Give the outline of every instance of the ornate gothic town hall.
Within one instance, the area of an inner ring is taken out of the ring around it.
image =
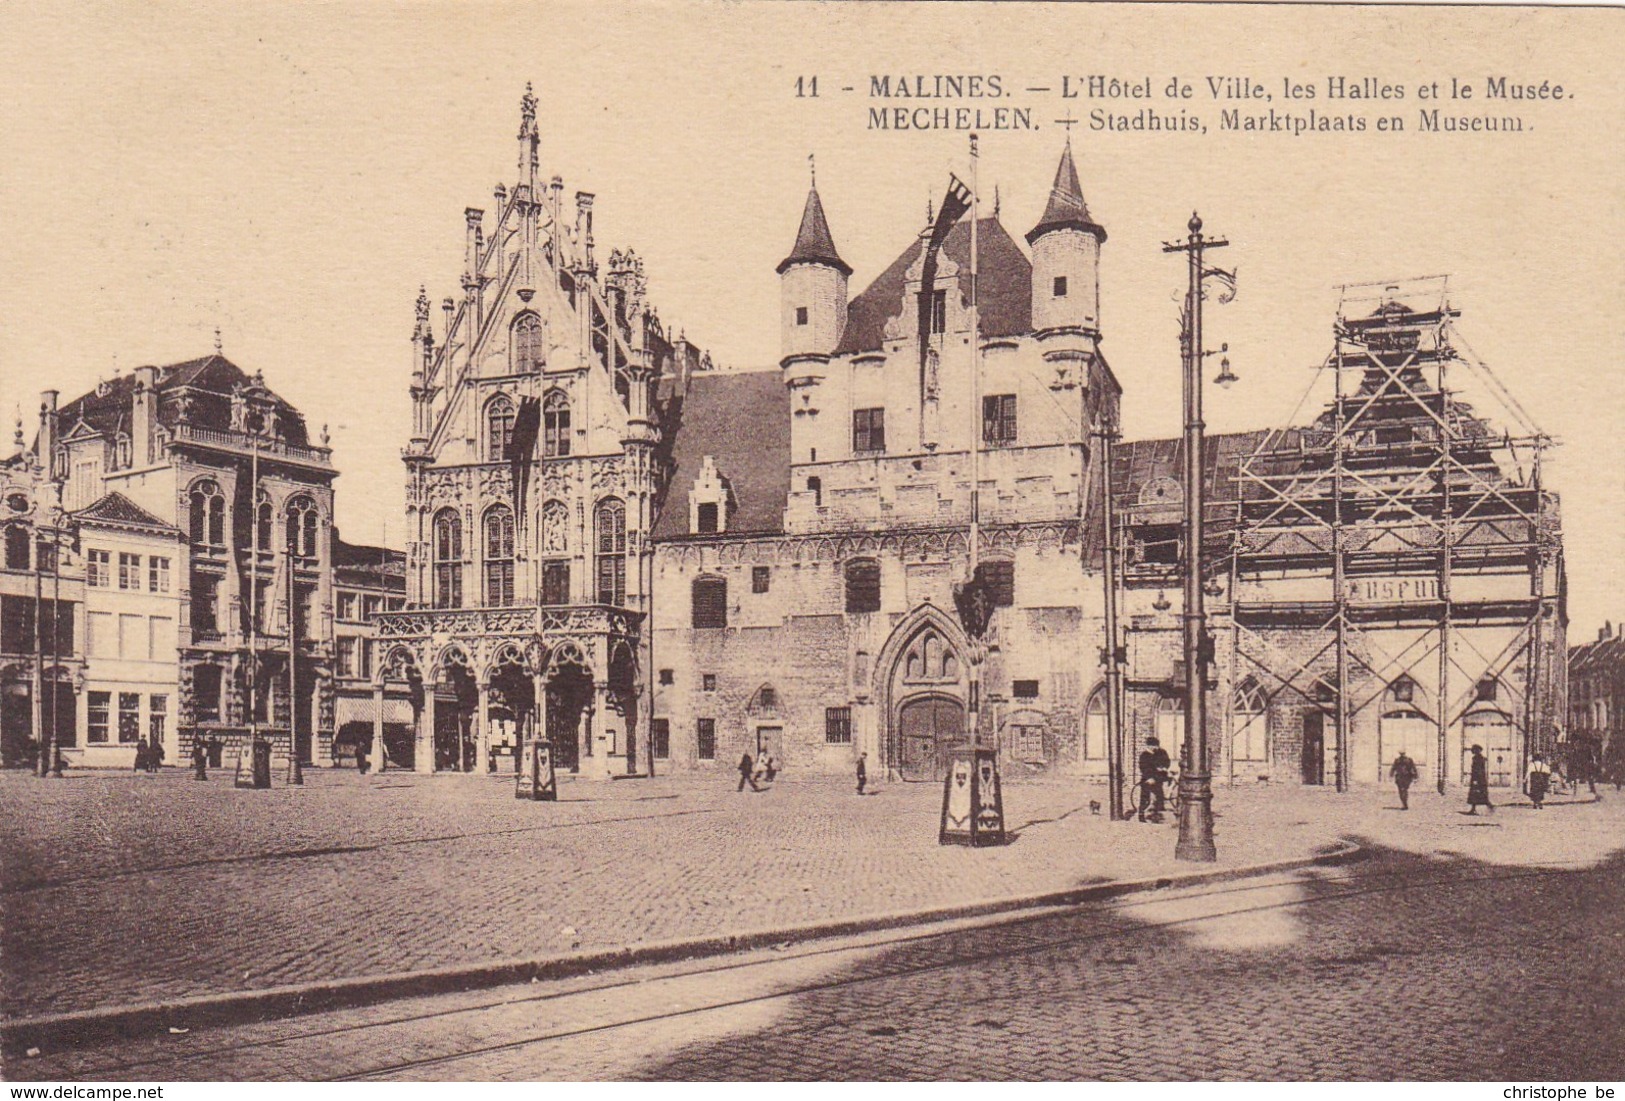
[[[865,753],[871,775],[936,780],[948,750],[974,737],[997,748],[1004,773],[1107,777],[1109,659],[1118,670],[1125,761],[1155,735],[1178,757],[1182,737],[1180,441],[1117,439],[1120,402],[1149,399],[1150,382],[1117,378],[1104,352],[1098,276],[1108,230],[1087,203],[1068,141],[1036,223],[1013,231],[960,188],[922,225],[892,227],[896,258],[857,291],[814,181],[799,215],[785,209],[780,305],[781,360],[772,369],[721,370],[702,347],[661,324],[636,251],[599,248],[594,197],[542,172],[535,97],[522,100],[515,179],[465,215],[464,259],[455,294],[418,297],[410,342],[405,554],[343,543],[332,526],[333,456],[288,403],[219,355],[113,380],[59,409],[49,391],[37,441],[5,462],[8,651],[0,682],[16,730],[62,727],[59,742],[93,762],[149,728],[179,762],[195,743],[238,745],[258,733],[314,764],[336,764],[381,743],[390,766],[429,771],[511,770],[526,738],[547,737],[559,769],[592,778],[733,768],[742,754],[772,754],[787,772],[848,773]],[[1558,749],[1566,706],[1564,574],[1558,500],[1540,481],[1542,435],[1467,407],[1449,380],[1470,369],[1444,281],[1347,291],[1331,327],[1327,393],[1297,424],[1209,438],[1206,459],[1211,771],[1220,783],[1378,783],[1401,749],[1441,788],[1464,783],[1467,746],[1485,746],[1493,783],[1514,784],[1531,752]],[[47,683],[31,673],[33,561],[55,568]],[[124,620],[145,615],[146,643],[123,650]],[[50,527],[48,501],[78,536]],[[1107,642],[1108,604],[1121,630]]]

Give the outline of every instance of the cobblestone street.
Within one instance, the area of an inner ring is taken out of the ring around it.
[[[86,1080],[315,1078],[445,1080],[598,1079],[1169,1079],[1618,1081],[1625,1076],[1625,861],[1617,849],[1625,803],[1615,801],[1536,814],[1504,808],[1492,822],[1419,815],[1412,852],[1368,839],[1369,858],[1355,863],[1140,894],[1048,913],[880,933],[712,960],[672,963],[562,981],[416,999],[265,1023],[144,1038],[14,1064],[15,1077]]]
[[[4,824],[5,1012],[10,1017],[558,953],[958,904],[1192,869],[1172,861],[1173,828],[1112,822],[1090,810],[1104,789],[1066,782],[1015,784],[1006,788],[1006,819],[1018,837],[1005,849],[967,850],[936,845],[937,788],[892,784],[870,799],[833,780],[783,780],[765,793],[737,793],[728,778],[670,778],[612,783],[565,782],[557,805],[515,801],[508,783],[490,779],[312,771],[305,787],[238,792],[221,773],[206,785],[168,769],[158,777],[83,772],[57,783],[9,773],[0,778],[0,798],[12,809]],[[1219,792],[1221,868],[1303,855],[1345,834],[1481,859],[1537,860],[1582,843],[1603,847],[1612,812],[1605,807],[1557,806],[1541,815],[1513,806],[1491,821],[1462,817],[1454,799],[1422,796],[1409,816],[1393,811],[1390,792],[1251,788]]]

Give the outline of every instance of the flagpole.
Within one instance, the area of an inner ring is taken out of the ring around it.
[[[979,563],[979,541],[980,515],[979,504],[981,439],[980,432],[981,377],[980,372],[978,257],[979,186],[978,175],[979,160],[977,135],[970,135],[971,178],[971,243],[970,264],[971,364],[970,441],[971,463],[969,554],[973,584]]]
[[[248,642],[249,648],[248,709],[250,739],[248,744],[251,763],[253,748],[258,739],[257,720],[257,621],[259,613],[258,584],[260,541],[258,486],[259,471],[258,452],[258,433],[251,433],[251,469],[250,490],[251,552],[249,580]],[[239,754],[239,775],[241,758]]]
[[[979,570],[980,509],[981,397],[979,313],[979,163],[978,137],[974,132],[970,137],[971,236],[970,269],[971,290],[970,301],[971,358],[970,371],[970,517],[968,548],[970,571],[969,583],[974,593],[981,594]],[[982,640],[973,639],[971,656],[972,746],[981,748],[984,706],[981,678],[984,653]]]

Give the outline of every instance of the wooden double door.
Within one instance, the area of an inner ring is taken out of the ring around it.
[[[898,718],[898,764],[903,780],[936,781],[943,777],[947,750],[968,743],[965,707],[958,699],[942,696],[929,696],[908,701],[901,707]]]

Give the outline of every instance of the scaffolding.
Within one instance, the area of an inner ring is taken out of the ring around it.
[[[1211,573],[1229,572],[1231,650],[1225,728],[1234,732],[1238,677],[1270,705],[1304,707],[1303,780],[1349,787],[1355,724],[1409,721],[1412,740],[1424,718],[1432,728],[1433,780],[1442,793],[1468,720],[1503,714],[1511,731],[1501,772],[1522,777],[1531,752],[1551,752],[1562,707],[1563,610],[1561,539],[1556,498],[1542,487],[1542,460],[1553,443],[1458,332],[1445,276],[1341,287],[1332,350],[1318,368],[1299,410],[1330,381],[1331,397],[1314,421],[1264,432],[1237,470],[1226,555],[1209,561]],[[1391,753],[1379,732],[1375,756],[1361,748],[1361,780],[1381,780]],[[1468,405],[1458,385],[1499,405],[1501,429]],[[1320,762],[1313,761],[1310,725],[1321,739]],[[1331,745],[1324,745],[1324,721],[1332,723]]]

